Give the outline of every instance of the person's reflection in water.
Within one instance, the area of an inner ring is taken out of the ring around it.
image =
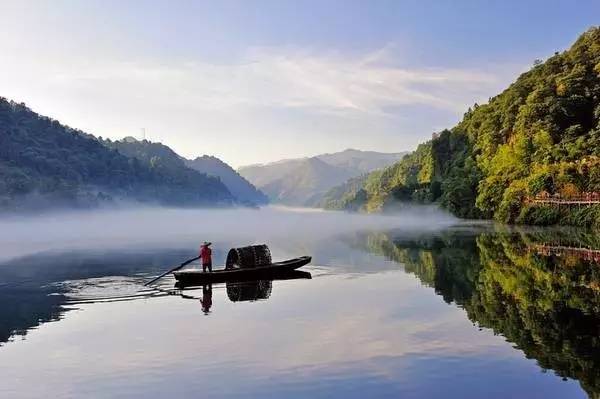
[[[207,315],[210,313],[210,309],[212,305],[212,284],[208,284],[203,286],[203,293],[202,297],[200,301],[202,305],[202,309],[205,315]]]

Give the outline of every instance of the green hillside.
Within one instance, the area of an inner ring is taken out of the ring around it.
[[[169,147],[161,143],[153,142],[146,140],[139,141],[132,137],[127,137],[121,140],[101,140],[102,144],[111,149],[115,150],[129,158],[135,159],[165,179],[170,181],[174,181],[182,185],[189,185],[192,187],[196,187],[200,190],[207,189],[206,195],[212,195],[211,190],[217,190],[230,200],[236,199],[230,193],[226,186],[218,177],[210,176],[206,174],[188,167],[185,160]]]
[[[190,168],[206,174],[210,176],[218,177],[226,186],[229,190],[241,203],[253,205],[266,205],[269,201],[268,197],[234,170],[231,166],[219,159],[213,156],[204,155],[191,160],[185,160],[185,164]]]
[[[595,27],[584,33],[569,50],[554,55],[523,74],[505,91],[489,100],[487,104],[474,106],[466,112],[461,122],[452,129],[442,131],[411,154],[383,171],[367,176],[363,189],[354,191],[362,198],[348,197],[348,193],[341,194],[354,208],[359,203],[360,209],[371,212],[385,209],[400,201],[411,201],[423,203],[438,203],[460,217],[491,218],[504,222],[543,224],[557,223],[583,225],[600,225],[600,209],[597,205],[578,208],[559,208],[531,204],[527,199],[543,193],[564,198],[600,191],[600,28]],[[333,208],[345,208],[344,203],[332,201]]]
[[[49,207],[93,207],[105,202],[132,201],[171,205],[208,205],[232,202],[232,196],[219,180],[188,169],[177,170],[160,162],[142,162],[134,158],[129,158],[116,150],[107,148],[101,141],[92,136],[65,126],[57,121],[37,114],[24,105],[0,98],[0,210],[6,211],[24,209],[38,210]]]

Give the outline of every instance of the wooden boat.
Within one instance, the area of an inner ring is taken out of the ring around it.
[[[204,272],[200,269],[185,269],[173,272],[179,286],[188,286],[227,282],[232,281],[283,279],[293,271],[311,262],[312,258],[309,255],[297,258],[273,263],[264,266],[241,268],[233,268],[217,270],[210,272]],[[299,277],[290,277],[294,279]]]

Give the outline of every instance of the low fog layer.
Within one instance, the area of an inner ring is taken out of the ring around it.
[[[259,210],[249,209],[222,209],[218,210],[194,209],[142,208],[77,212],[65,212],[33,217],[11,217],[0,221],[0,263],[19,256],[51,251],[56,252],[75,250],[102,250],[151,247],[172,248],[190,248],[194,253],[200,242],[206,240],[211,241],[218,246],[219,242],[242,246],[257,243],[281,242],[285,240],[324,240],[334,236],[360,231],[381,230],[407,230],[414,231],[439,229],[456,223],[457,219],[437,209],[421,207],[410,208],[393,215],[369,215],[290,208],[268,207]]]

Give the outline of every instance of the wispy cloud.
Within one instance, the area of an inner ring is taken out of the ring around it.
[[[490,94],[503,81],[497,74],[480,70],[433,68],[402,68],[389,62],[389,51],[385,47],[380,50],[357,57],[309,53],[302,51],[279,52],[273,49],[254,51],[239,63],[223,65],[195,61],[182,64],[123,62],[86,62],[78,65],[71,62],[65,69],[64,65],[44,66],[48,84],[107,95],[114,95],[121,99],[143,97],[146,101],[165,100],[170,108],[176,104],[203,109],[223,109],[242,106],[259,107],[307,108],[321,112],[351,112],[384,114],[386,109],[405,105],[420,105],[457,112],[464,110],[466,106]]]
[[[217,64],[198,59],[183,60],[147,59],[132,56],[131,60],[70,54],[59,56],[9,52],[4,55],[0,79],[1,95],[27,103],[37,111],[94,134],[115,138],[138,133],[141,126],[148,128],[152,139],[164,141],[186,156],[194,156],[200,153],[214,154],[238,165],[304,155],[350,147],[397,151],[412,148],[441,126],[450,127],[471,104],[483,101],[495,94],[514,78],[520,67],[513,65],[467,69],[423,67],[405,67],[393,46],[384,46],[373,52],[356,55],[291,48],[253,48],[233,62]]]

